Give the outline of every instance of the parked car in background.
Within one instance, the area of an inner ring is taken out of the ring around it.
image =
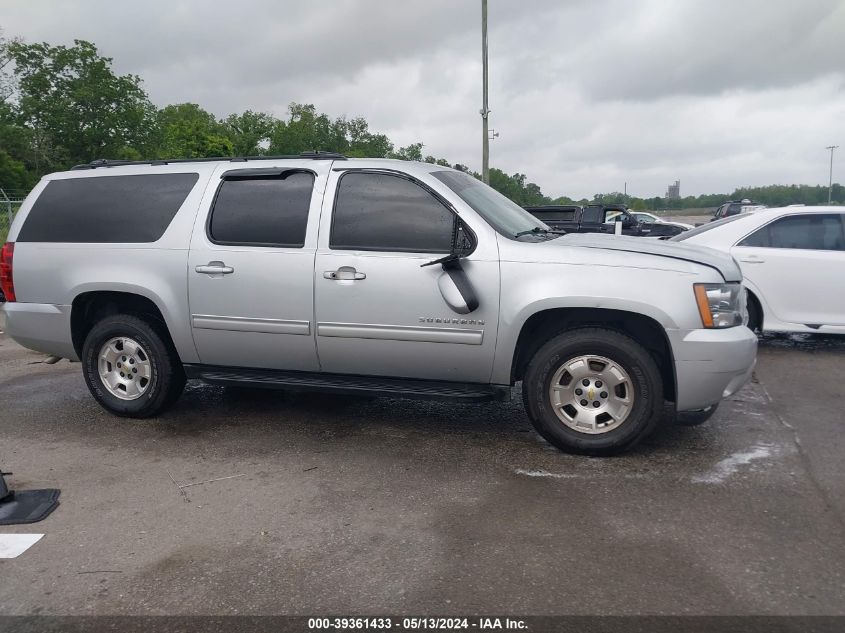
[[[679,234],[683,229],[667,224],[662,224],[641,222],[624,204],[592,204],[582,207],[575,205],[551,205],[526,207],[526,210],[554,230],[570,233],[615,233],[617,221],[622,223],[621,231],[623,235],[642,237],[665,237]]]
[[[525,207],[528,212],[552,229],[556,231],[577,232],[582,214],[582,207],[579,205],[550,205],[546,206],[539,206]]]
[[[353,159],[322,153],[297,156],[141,163],[99,162],[44,177],[23,203],[0,254],[0,282],[6,294],[7,333],[20,344],[45,353],[81,361],[85,380],[94,399],[115,415],[143,418],[160,414],[177,400],[188,377],[223,385],[475,401],[509,398],[514,384],[520,381],[527,415],[543,438],[564,450],[599,455],[625,451],[657,429],[668,399],[678,412],[707,411],[746,384],[755,363],[757,338],[744,326],[746,306],[739,268],[730,256],[705,248],[607,235],[561,235],[470,174],[432,164],[393,160]]]
[[[640,211],[633,211],[632,209],[631,213],[639,222],[648,223],[655,223],[673,225],[681,228],[684,230],[689,230],[695,227],[690,224],[666,219],[648,212]]]
[[[680,232],[692,229],[694,225],[666,220],[650,213],[639,211],[634,211],[629,209],[628,212],[641,224],[646,225],[646,229],[652,229],[648,232],[654,231],[654,227],[650,227],[647,225],[658,224],[674,227],[672,231],[662,230],[658,230],[658,232],[649,236],[654,237],[660,237],[664,239],[680,233]],[[607,221],[611,223],[615,221],[616,214],[608,216]]]
[[[749,327],[762,331],[845,333],[845,210],[841,207],[786,207],[766,209],[733,216],[694,229],[671,239],[683,243],[710,247],[730,254],[739,262],[748,294]]]
[[[766,208],[766,205],[754,202],[748,199],[741,199],[743,200],[728,201],[719,206],[714,213],[711,222],[743,213],[751,213]]]

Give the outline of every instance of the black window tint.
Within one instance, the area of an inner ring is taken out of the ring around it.
[[[534,216],[543,221],[575,221],[575,210],[538,210],[536,211],[530,211]]]
[[[303,247],[305,240],[306,228],[314,180],[313,174],[309,172],[285,172],[279,176],[225,180],[221,184],[214,203],[209,224],[209,236],[212,241],[222,244],[295,247]]]
[[[602,208],[594,208],[584,208],[582,215],[582,223],[587,224],[595,224],[602,223],[604,216],[604,212]]]
[[[444,253],[450,252],[455,224],[455,215],[429,192],[408,179],[388,174],[360,173],[349,172],[343,175],[339,184],[332,223],[329,247],[336,249]]]
[[[741,242],[739,246],[749,246],[814,250],[845,250],[845,238],[840,214],[807,214],[782,218],[760,229]]]
[[[769,247],[769,226],[767,225],[759,229],[739,242],[738,246],[755,247]]]
[[[117,176],[99,176],[54,180],[49,183],[33,205],[17,239],[22,242],[125,243],[150,243],[160,239],[199,178],[197,173],[171,173]]]

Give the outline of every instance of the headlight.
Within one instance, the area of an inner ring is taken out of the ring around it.
[[[707,328],[725,328],[732,327],[747,323],[746,292],[744,287],[739,283],[717,284],[708,284],[700,283],[694,285],[694,291],[703,326]]]

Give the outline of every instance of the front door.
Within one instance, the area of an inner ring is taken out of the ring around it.
[[[327,177],[316,170],[328,171],[328,166],[322,161],[307,170],[291,167],[228,170],[218,182],[207,214],[199,213],[189,255],[188,279],[192,332],[202,364],[290,370],[315,371],[319,370],[314,339],[313,314],[313,271],[319,210]]]
[[[489,383],[495,350],[499,296],[499,266],[496,258],[471,255],[460,262],[464,290],[474,295],[477,305],[470,312],[456,311],[448,272],[441,265],[421,266],[449,253],[457,220],[456,213],[424,185],[400,174],[371,170],[349,170],[330,174],[316,260],[315,295],[317,346],[323,372]]]

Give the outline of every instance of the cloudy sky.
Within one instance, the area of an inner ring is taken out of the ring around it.
[[[830,143],[843,145],[834,180],[845,181],[845,0],[489,0],[490,90],[491,126],[501,134],[491,145],[491,164],[508,172],[523,172],[549,195],[591,196],[595,193],[622,189],[627,180],[630,195],[663,195],[669,182],[680,178],[682,195],[732,191],[736,186],[781,183],[826,184]],[[311,103],[331,115],[365,116],[374,130],[386,133],[399,145],[423,141],[426,153],[480,169],[481,103],[480,0],[419,0],[225,1],[3,0],[0,4],[0,25],[9,37],[69,44],[75,38],[92,40],[113,61],[118,72],[139,74],[156,105],[193,101],[220,116],[250,108],[283,116],[290,101]]]

